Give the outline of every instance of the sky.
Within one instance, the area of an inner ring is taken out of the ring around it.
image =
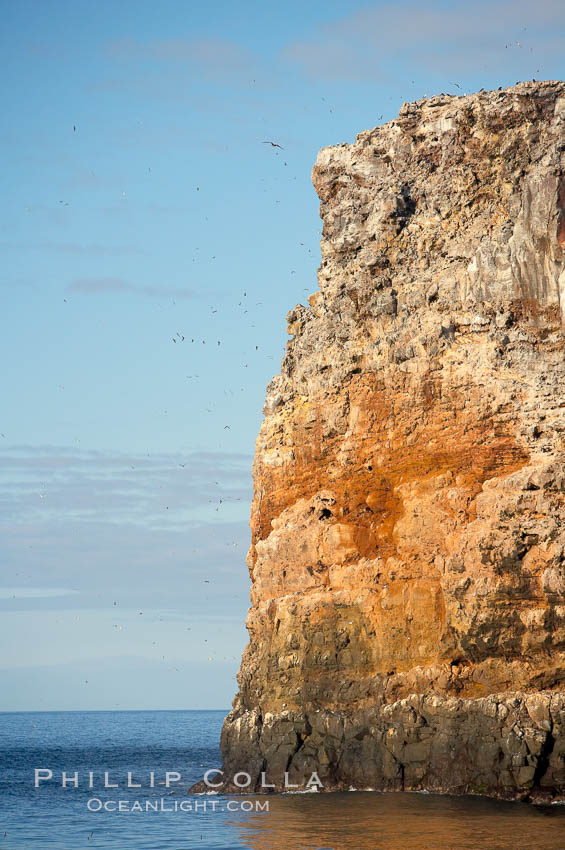
[[[334,0],[286,3],[142,0],[3,0],[0,41],[3,69],[1,152],[4,167],[0,221],[2,309],[0,407],[0,710],[229,708],[236,689],[235,676],[246,640],[244,622],[249,602],[248,548],[252,458],[267,382],[278,372],[286,341],[285,314],[315,290],[321,221],[309,174],[320,147],[354,140],[357,133],[395,118],[402,103],[441,92],[457,94],[511,85],[519,80],[564,78],[565,8],[562,0],[356,4]]]

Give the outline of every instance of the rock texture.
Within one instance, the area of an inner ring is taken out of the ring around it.
[[[322,149],[312,172],[324,219],[318,291],[288,313],[289,341],[280,374],[270,382],[253,468],[252,543],[247,559],[252,583],[248,643],[239,674],[239,691],[222,733],[225,776],[246,770],[258,784],[261,771],[280,789],[286,770],[294,782],[316,770],[326,787],[421,788],[531,796],[565,792],[565,345],[565,83],[532,81],[506,90],[456,97],[441,95],[402,106],[398,119],[359,135],[355,142]]]

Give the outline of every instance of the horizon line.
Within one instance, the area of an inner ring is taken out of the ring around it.
[[[232,709],[219,708],[197,709],[128,709],[121,709],[28,709],[0,710],[0,715],[11,714],[36,714],[40,713],[44,714],[61,713],[123,713],[146,712],[215,712],[224,711],[228,712]]]

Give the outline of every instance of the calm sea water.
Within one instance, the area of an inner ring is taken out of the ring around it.
[[[0,850],[28,848],[141,850],[234,850],[247,847],[260,850],[454,850],[565,850],[565,809],[560,807],[536,808],[516,803],[502,803],[480,798],[461,798],[411,794],[383,794],[355,792],[339,794],[294,794],[244,799],[248,811],[241,810],[242,799],[186,797],[186,789],[208,769],[220,766],[218,743],[224,712],[179,711],[175,712],[81,712],[0,714]],[[163,785],[165,770],[179,772],[183,779],[174,792]],[[34,788],[34,768],[53,770],[53,779]],[[79,787],[61,788],[61,771],[71,775],[78,770]],[[126,801],[127,811],[90,811],[100,806],[115,807],[119,800]],[[128,770],[132,773],[131,781],[143,784],[141,789],[126,789]],[[105,770],[110,783],[119,783],[119,789],[103,788]],[[147,802],[160,810],[134,811],[135,800],[144,810]],[[254,811],[255,800],[262,806],[268,801],[270,811]],[[180,804],[193,804],[192,811],[181,811]],[[94,788],[88,788],[90,770]],[[154,788],[149,787],[153,770]]]

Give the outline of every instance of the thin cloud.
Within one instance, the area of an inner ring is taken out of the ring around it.
[[[41,242],[36,243],[12,242],[5,241],[0,243],[0,248],[4,250],[25,251],[34,250],[79,256],[124,256],[141,255],[145,253],[142,248],[134,246],[120,245],[108,245],[92,243],[56,242]]]
[[[213,77],[235,74],[250,74],[256,66],[256,58],[254,54],[238,43],[227,39],[178,39],[156,40],[143,42],[132,39],[110,41],[106,46],[106,53],[110,58],[120,61],[146,61],[164,63],[179,63],[185,65],[196,65]]]
[[[220,523],[246,519],[250,497],[251,457],[245,454],[206,452],[187,454],[127,455],[118,453],[71,450],[53,447],[23,447],[8,448],[0,452],[0,514],[4,522],[59,522],[64,518],[69,522],[75,521],[121,523],[156,528],[185,528],[190,522],[205,520]]]
[[[119,245],[86,244],[66,242],[64,243],[55,243],[51,242],[38,246],[54,252],[75,255],[102,256],[124,256],[139,255],[145,253],[141,247]]]
[[[362,43],[362,37],[352,36],[348,44],[329,34],[327,38],[310,42],[298,42],[288,45],[283,52],[283,59],[292,64],[297,65],[310,76],[321,80],[336,79],[351,81],[369,78],[376,82],[383,82],[387,77],[384,67],[385,62],[375,56],[374,50],[370,45]]]
[[[164,647],[165,630],[173,612],[194,619],[213,607],[213,616],[231,616],[239,609],[241,624],[248,604],[248,582],[244,562],[249,543],[249,504],[251,496],[251,455],[228,452],[204,452],[136,454],[65,447],[20,445],[0,450],[0,526],[2,541],[0,607],[3,619],[17,611],[59,611],[54,620],[69,616],[74,635],[84,626],[83,610],[110,609],[108,629],[112,645],[128,633],[127,611],[135,606],[134,618],[139,627],[156,609],[159,613],[149,645],[156,641],[163,655],[172,651]],[[198,635],[194,622],[179,625],[181,640]],[[50,646],[55,632],[49,629]],[[79,593],[65,593],[69,587]],[[103,625],[98,614],[95,622]],[[123,632],[113,624],[123,625]]]
[[[258,53],[235,41],[218,38],[184,39],[175,39],[140,41],[133,39],[114,40],[106,43],[104,49],[106,58],[113,63],[112,74],[91,86],[93,90],[109,92],[131,92],[144,97],[156,97],[165,101],[191,103],[198,97],[203,79],[213,86],[229,87],[266,87],[272,91],[284,82],[284,69],[277,68]],[[125,73],[118,72],[121,65]]]
[[[565,45],[565,7],[561,0],[543,0],[534,6],[527,0],[503,0],[502,2],[458,3],[441,10],[407,2],[395,4],[389,3],[360,9],[322,28],[314,38],[288,44],[281,57],[291,64],[298,65],[309,76],[320,78],[374,80],[384,79],[391,62],[401,62],[407,74],[415,74],[423,66],[439,74],[473,72],[485,69],[522,72],[522,80],[540,63],[546,68],[551,61],[561,62]]]
[[[54,588],[22,587],[5,587],[0,589],[0,599],[41,599],[65,597],[79,594],[80,591],[69,588]]]
[[[82,278],[74,281],[65,288],[68,293],[94,294],[131,294],[154,298],[193,298],[197,295],[193,290],[182,288],[159,287],[148,285],[134,284],[124,279],[117,277],[103,277],[101,278]]]

